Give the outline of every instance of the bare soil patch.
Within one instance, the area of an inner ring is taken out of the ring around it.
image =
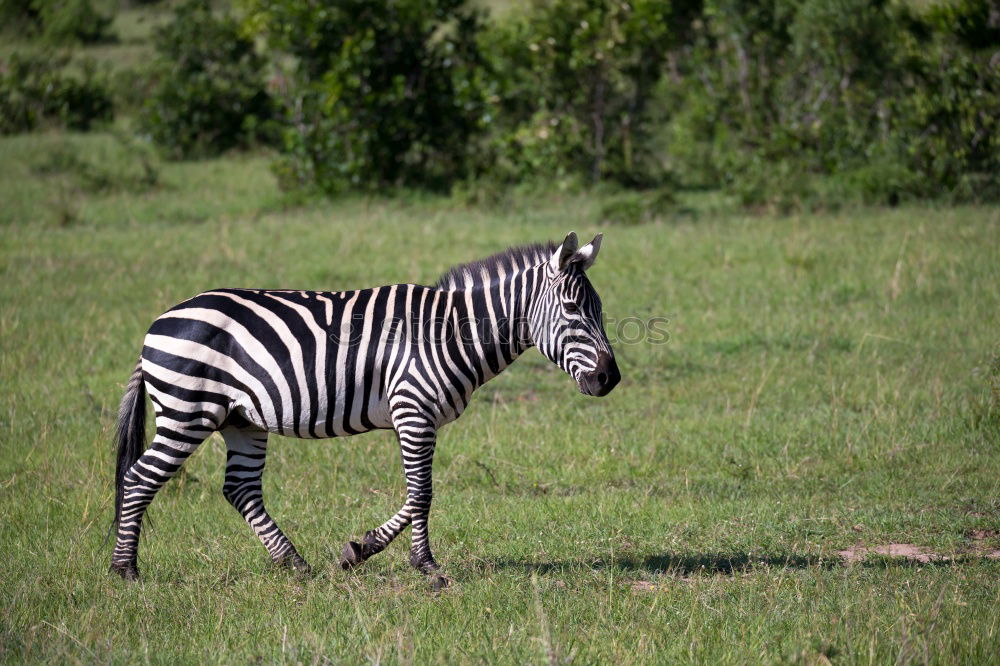
[[[967,536],[970,539],[974,541],[982,541],[1000,538],[1000,532],[988,529],[976,529],[970,531]]]
[[[966,536],[971,542],[970,546],[962,550],[954,556],[940,554],[918,545],[905,543],[892,543],[868,547],[860,542],[844,550],[838,551],[837,555],[846,563],[852,563],[863,561],[870,553],[884,556],[900,558],[921,563],[944,562],[971,556],[992,559],[1000,559],[1000,549],[987,543],[1000,537],[1000,532],[993,530],[972,530]]]
[[[922,563],[929,563],[933,561],[946,561],[952,558],[932,552],[914,544],[896,543],[867,547],[859,543],[837,553],[844,562],[851,563],[862,561],[871,553],[893,557],[898,557]]]
[[[986,542],[1000,540],[1000,532],[989,529],[977,529],[969,532],[967,536],[972,542],[971,552],[982,557],[990,559],[1000,559],[1000,548],[996,548],[996,544],[991,545]]]

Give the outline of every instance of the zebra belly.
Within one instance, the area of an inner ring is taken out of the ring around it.
[[[233,395],[231,410],[255,427],[272,433],[305,439],[321,439],[346,436],[393,427],[388,402],[383,396],[383,392],[376,386],[361,384],[347,386],[337,385],[332,379],[326,384],[319,387],[327,390],[327,395],[320,394],[319,399],[305,406],[308,410],[278,411],[271,400],[272,396],[267,393],[239,392]],[[335,387],[341,390],[334,394]]]

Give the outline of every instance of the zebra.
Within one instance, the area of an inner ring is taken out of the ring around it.
[[[421,573],[439,575],[427,533],[432,496],[432,464],[438,429],[462,415],[474,391],[503,370],[532,345],[573,378],[584,395],[606,396],[622,379],[603,325],[601,300],[586,276],[601,247],[601,233],[582,248],[571,231],[561,242],[514,247],[487,258],[453,267],[432,286],[400,284],[353,291],[327,292],[225,288],[206,291],[170,309],[152,323],[121,402],[116,429],[115,540],[110,572],[130,581],[139,579],[137,552],[143,514],[157,492],[211,433],[220,432],[228,449],[223,494],[248,523],[275,563],[306,573],[311,568],[265,509],[261,482],[269,433],[301,438],[341,437],[379,429],[394,429],[399,443],[407,488],[405,504],[393,517],[344,546],[339,565],[351,569],[383,550],[408,526],[412,527],[409,563]],[[155,436],[147,449],[145,441],[145,395],[154,407]]]

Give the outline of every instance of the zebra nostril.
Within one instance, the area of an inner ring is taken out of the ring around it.
[[[600,372],[597,377],[600,384],[602,385],[606,384],[607,380],[607,374],[603,372]]]

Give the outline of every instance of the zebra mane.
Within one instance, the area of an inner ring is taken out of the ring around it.
[[[434,286],[443,289],[453,289],[465,285],[467,275],[471,276],[473,284],[482,284],[482,273],[484,268],[489,275],[496,275],[498,268],[502,266],[509,273],[515,261],[522,266],[526,264],[532,266],[540,264],[549,258],[557,248],[557,244],[552,242],[545,242],[512,247],[479,260],[453,266],[438,279]]]

